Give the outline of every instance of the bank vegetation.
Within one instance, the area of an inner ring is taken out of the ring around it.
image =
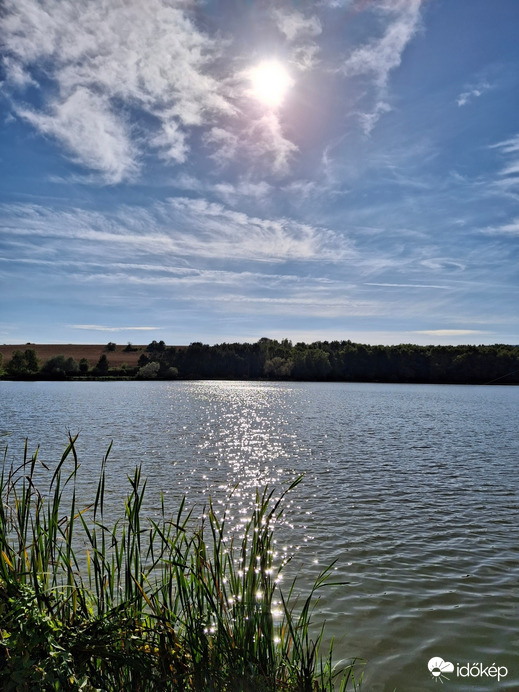
[[[97,347],[95,360],[84,356],[78,359],[72,356],[66,346],[53,348],[63,350],[45,360],[39,357],[38,347],[30,344],[9,354],[4,346],[5,360],[0,370],[4,378],[17,379],[234,379],[255,379],[360,382],[366,381],[416,383],[519,384],[519,346],[500,344],[491,345],[425,346],[406,344],[391,346],[372,346],[346,341],[320,341],[309,344],[263,338],[254,343],[224,343],[211,346],[197,342],[184,346],[167,346],[164,341],[154,341],[146,346],[135,347],[130,344],[123,348],[111,342],[104,347]]]
[[[283,590],[279,581],[287,560],[277,557],[273,534],[282,515],[285,495],[294,490],[301,479],[297,479],[276,497],[273,489],[258,490],[252,515],[237,532],[227,526],[227,516],[214,511],[210,501],[203,517],[195,520],[181,500],[173,516],[161,498],[159,513],[147,518],[142,509],[146,486],[139,467],[128,479],[128,495],[121,498],[120,518],[111,525],[105,514],[105,456],[94,499],[86,506],[77,495],[80,466],[72,437],[60,461],[52,469],[27,453],[20,465],[4,463],[0,482],[0,688],[5,691],[54,690],[171,692],[320,692],[358,688],[360,675],[354,662],[335,663],[332,648],[322,648],[323,628],[315,630],[310,623],[320,590],[334,587],[329,581],[330,569],[322,571],[308,595],[297,597],[294,581]]]

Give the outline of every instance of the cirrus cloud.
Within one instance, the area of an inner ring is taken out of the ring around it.
[[[385,95],[390,73],[400,66],[405,49],[417,32],[420,25],[420,13],[423,0],[384,0],[373,5],[373,9],[385,21],[389,16],[384,33],[381,37],[373,39],[361,46],[354,49],[344,61],[340,69],[345,76],[352,77],[364,75],[372,78],[374,86],[374,104],[365,112],[359,114],[365,133],[369,134],[382,114],[391,110],[390,106],[386,101]]]
[[[63,145],[76,162],[96,171],[109,182],[115,183],[132,177],[136,171],[142,141],[158,148],[162,157],[176,163],[185,161],[188,144],[189,128],[210,123],[216,114],[232,115],[234,110],[213,68],[224,43],[199,30],[186,11],[187,3],[178,1],[148,0],[145,4],[134,0],[111,0],[110,4],[97,0],[81,3],[70,0],[47,0],[44,4],[31,0],[6,0],[0,20],[5,60],[6,83],[13,88],[14,110],[42,133],[53,137]],[[53,84],[38,105],[22,103],[16,89],[42,81]],[[128,115],[134,108],[148,117],[147,126],[132,132],[127,125]]]
[[[142,326],[133,326],[119,327],[107,326],[92,324],[73,324],[69,326],[74,329],[93,331],[113,332],[130,331],[152,331],[160,329],[160,327]]]

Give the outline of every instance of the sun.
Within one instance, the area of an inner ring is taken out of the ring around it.
[[[275,60],[263,61],[249,71],[249,76],[251,84],[250,94],[265,105],[274,108],[279,107],[283,102],[288,90],[293,85],[293,80],[287,71],[281,63]]]

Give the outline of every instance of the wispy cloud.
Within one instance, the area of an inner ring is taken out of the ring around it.
[[[196,25],[194,3],[180,0],[114,0],[108,3],[98,0],[78,4],[75,0],[50,0],[43,4],[35,0],[6,0],[0,18],[0,30],[6,56],[3,62],[6,93],[10,94],[12,112],[46,136],[54,139],[74,162],[94,172],[106,182],[113,184],[135,179],[149,153],[156,153],[164,162],[179,165],[188,161],[200,136],[207,147],[209,156],[220,165],[226,165],[240,153],[250,158],[263,160],[268,170],[281,175],[286,174],[297,146],[286,136],[278,113],[253,113],[244,100],[244,69],[232,72],[235,58],[230,49],[231,41],[215,31],[211,34]],[[277,9],[272,16],[283,36],[295,67],[305,71],[314,65],[318,48],[312,39],[322,31],[317,16],[306,17],[300,12]],[[46,85],[33,101],[28,87]]]
[[[497,226],[492,227],[488,227],[483,229],[483,233],[490,235],[519,236],[519,218],[517,218],[508,223]]]
[[[508,155],[509,163],[502,168],[500,172],[502,176],[510,176],[519,174],[519,134],[509,139],[490,146],[491,148],[495,148],[501,151],[503,154]]]
[[[221,127],[212,127],[204,136],[205,143],[213,147],[213,152],[210,156],[215,162],[221,166],[226,164],[235,157],[237,151],[240,145],[240,141],[238,135]]]
[[[273,16],[279,30],[285,37],[287,41],[291,46],[291,61],[294,66],[303,71],[308,70],[316,65],[319,48],[317,44],[312,39],[318,36],[322,33],[322,26],[320,20],[316,15],[306,16],[301,12],[293,9],[281,8],[276,8],[273,12]]]
[[[217,303],[219,309],[247,314],[267,314],[275,316],[298,316],[324,318],[333,318],[355,316],[382,315],[384,310],[383,304],[377,301],[359,298],[351,289],[347,292],[344,285],[336,286],[321,287],[321,291],[317,291],[310,281],[310,285],[301,285],[294,287],[281,297],[275,294],[267,295],[255,295],[240,293],[220,294],[216,296],[206,296],[204,300]]]
[[[246,177],[241,177],[231,182],[229,181],[215,182],[206,180],[183,174],[180,175],[173,179],[173,183],[179,190],[189,191],[213,195],[222,200],[228,205],[233,206],[243,201],[252,199],[263,202],[267,200],[274,190],[273,186],[264,180],[252,180]]]
[[[24,66],[19,61],[4,55],[1,62],[4,69],[4,73],[8,75],[8,79],[11,86],[22,89],[31,86],[37,86],[37,83],[31,76]]]
[[[311,37],[319,35],[322,31],[321,23],[318,17],[314,15],[309,17],[305,17],[302,12],[293,9],[289,10],[285,8],[276,8],[273,13],[275,19],[280,30],[290,42],[302,37]]]
[[[184,228],[188,228],[193,232],[178,236],[180,246],[188,252],[194,252],[200,256],[266,260],[338,260],[355,254],[352,246],[344,237],[329,229],[302,223],[286,218],[268,219],[250,216],[244,213],[231,210],[220,204],[210,203],[203,199],[194,200],[187,198],[172,198],[167,202]]]
[[[467,266],[463,263],[446,257],[431,257],[419,262],[422,266],[427,268],[436,272],[448,272],[448,273],[460,271],[464,271]]]
[[[463,336],[467,335],[484,334],[488,332],[478,330],[462,329],[435,329],[433,330],[419,330],[414,333],[421,334],[433,336],[452,337],[450,336]]]
[[[405,288],[428,289],[451,290],[451,287],[443,285],[427,284],[417,284],[395,283],[384,283],[366,282],[366,285],[379,287],[398,288]]]
[[[138,169],[136,151],[126,124],[115,116],[111,109],[107,98],[96,94],[89,90],[79,87],[66,98],[53,103],[48,112],[44,113],[25,107],[17,107],[17,113],[44,134],[56,137],[65,147],[77,163],[102,173],[108,183],[118,183],[125,178],[133,177]]]
[[[268,112],[253,123],[250,129],[250,147],[257,157],[262,157],[272,161],[273,171],[280,174],[288,173],[290,161],[297,150],[297,146],[285,137],[278,115],[273,112]]]
[[[152,331],[157,330],[162,328],[160,327],[142,326],[135,326],[119,327],[107,326],[92,324],[72,324],[68,326],[74,329],[93,331],[111,332],[134,331]]]
[[[504,153],[519,153],[519,135],[518,135],[493,145],[489,148],[496,148],[500,149]]]
[[[387,84],[390,72],[401,64],[402,55],[407,45],[416,33],[418,27],[422,0],[387,0],[371,6],[382,15],[394,18],[389,24],[381,38],[375,39],[354,50],[344,62],[342,66],[343,73],[349,76],[354,75],[371,74],[379,88],[384,88]]]
[[[468,103],[481,96],[487,91],[491,89],[492,87],[490,83],[486,81],[482,81],[474,85],[465,87],[465,88],[456,99],[457,105],[460,107],[467,105]]]
[[[175,162],[184,162],[188,148],[188,131],[190,127],[210,123],[215,114],[231,115],[234,110],[217,75],[211,70],[224,44],[198,29],[187,14],[189,3],[149,0],[143,4],[135,0],[114,0],[108,3],[97,0],[79,4],[74,0],[50,0],[43,4],[33,0],[5,0],[0,20],[3,44],[10,57],[4,64],[8,82],[17,87],[37,82],[41,78],[52,81],[56,88],[45,91],[46,97],[40,107],[21,105],[18,95],[13,95],[16,111],[43,133],[55,137],[78,162],[97,171],[110,182],[118,182],[133,175],[138,165],[139,141],[157,147],[162,157]],[[126,120],[126,112],[136,108],[152,117],[144,129],[131,133]]]
[[[369,134],[382,114],[392,109],[387,102],[386,92],[390,73],[400,66],[405,49],[417,32],[420,25],[420,12],[423,0],[384,0],[369,5],[369,9],[377,12],[387,24],[382,36],[371,40],[359,47],[354,49],[342,64],[340,70],[345,76],[350,77],[364,75],[372,78],[375,91],[374,96],[375,103],[367,112],[361,113],[361,120],[365,133]]]
[[[506,195],[519,199],[519,134],[510,138],[499,142],[490,146],[491,149],[496,149],[502,156],[505,162],[499,172],[499,177],[493,182],[493,187]]]
[[[232,210],[222,204],[212,203],[202,198],[194,199],[179,196],[146,208],[124,206],[111,215],[77,209],[55,211],[33,205],[4,205],[4,237],[9,238],[56,238],[74,240],[78,246],[88,247],[91,254],[102,256],[110,249],[120,256],[133,256],[137,252],[144,256],[163,255],[228,260],[242,260],[279,262],[292,260],[307,261],[322,260],[335,261],[356,255],[352,244],[341,235],[329,229],[302,223],[283,217],[273,219],[250,216],[245,213]]]
[[[382,115],[385,113],[391,112],[392,108],[389,104],[382,100],[379,100],[372,111],[364,113],[359,113],[359,117],[363,131],[367,135],[369,135]]]

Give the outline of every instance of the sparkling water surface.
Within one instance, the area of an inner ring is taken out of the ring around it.
[[[370,692],[416,692],[441,689],[461,691],[519,690],[519,388],[335,383],[193,382],[0,382],[0,432],[7,432],[7,461],[20,459],[26,437],[31,452],[40,444],[39,458],[55,467],[67,442],[67,433],[78,434],[81,492],[86,499],[92,496],[104,453],[113,439],[108,462],[109,502],[115,514],[128,490],[127,475],[139,463],[148,479],[147,511],[151,516],[159,506],[161,490],[173,512],[184,494],[190,505],[201,509],[211,494],[222,513],[225,505],[236,526],[249,515],[256,489],[270,483],[280,489],[302,473],[306,478],[287,498],[286,523],[278,529],[279,548],[295,555],[287,570],[298,574],[303,591],[322,568],[335,561],[332,580],[346,584],[321,590],[316,623],[326,618],[326,632],[335,638],[336,658],[366,658],[363,690]],[[426,665],[433,656],[461,665],[505,666],[510,672],[499,681],[488,676],[433,678]]]

